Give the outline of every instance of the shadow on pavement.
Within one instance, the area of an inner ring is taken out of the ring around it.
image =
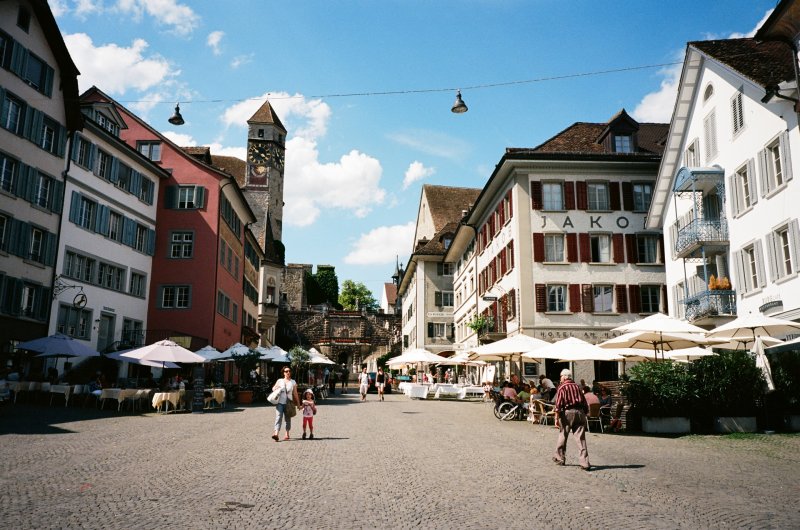
[[[612,469],[640,469],[646,467],[641,464],[628,464],[626,465],[592,465],[592,471],[596,471]]]

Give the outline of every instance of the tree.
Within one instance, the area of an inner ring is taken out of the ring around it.
[[[377,310],[378,303],[375,299],[371,292],[363,283],[350,280],[345,280],[342,285],[341,291],[339,297],[339,304],[346,310],[353,310],[366,309],[369,311],[373,311]]]
[[[317,265],[317,271],[315,275],[316,282],[319,288],[324,294],[326,301],[333,305],[337,304],[339,297],[339,288],[338,279],[336,275],[334,266],[326,265]]]

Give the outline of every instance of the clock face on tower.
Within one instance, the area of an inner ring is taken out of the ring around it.
[[[278,146],[274,144],[270,146],[270,155],[275,167],[281,170],[283,169],[284,161],[284,150]]]
[[[267,162],[271,159],[272,155],[271,151],[267,144],[261,143],[251,143],[248,148],[248,161],[252,164],[262,164]]]

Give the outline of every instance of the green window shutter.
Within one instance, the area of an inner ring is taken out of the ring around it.
[[[195,190],[195,195],[196,199],[195,201],[195,205],[197,209],[202,209],[205,205],[205,201],[206,189],[201,186],[197,186]]]
[[[97,146],[94,144],[90,144],[89,154],[87,164],[87,166],[90,170],[94,171],[94,164],[97,152]]]
[[[72,161],[77,162],[79,153],[81,134],[75,131],[72,136],[71,153],[70,157]]]
[[[69,220],[75,224],[79,224],[79,220],[78,218],[79,214],[79,210],[81,199],[80,193],[76,191],[72,191],[71,195],[71,199],[69,211]]]
[[[56,235],[49,232],[45,234],[45,240],[43,243],[43,250],[44,254],[43,259],[43,263],[47,266],[52,266],[55,264],[56,250]]]
[[[118,181],[119,163],[119,159],[115,157],[111,157],[111,166],[109,172],[109,176],[110,182],[115,183]]]
[[[63,205],[63,197],[64,183],[59,180],[53,179],[50,199],[51,203],[50,210],[55,213],[60,213],[62,209]]]
[[[429,337],[433,337],[434,335],[434,324],[430,322],[427,325],[427,336]]]
[[[126,217],[123,217],[123,224],[122,243],[133,248],[135,240],[135,232],[136,222]]]
[[[13,41],[12,55],[10,67],[11,71],[21,77],[25,70],[28,54],[28,50],[18,42]]]
[[[168,186],[165,190],[165,207],[169,209],[176,209],[178,205],[178,186]]]
[[[40,287],[37,291],[37,300],[36,315],[38,320],[45,321],[47,318],[48,310],[50,305],[51,299],[51,289],[44,287]]]
[[[66,128],[59,124],[57,133],[58,137],[56,151],[56,155],[59,157],[64,157],[66,150],[67,136],[67,132]]]
[[[442,294],[440,291],[436,291],[438,292],[435,292],[435,306],[441,307],[442,305]]]
[[[155,252],[155,245],[156,235],[155,231],[151,229],[147,229],[147,233],[146,252],[148,255],[153,256]]]
[[[31,236],[31,225],[26,222],[18,221],[18,237],[16,243],[15,255],[27,260],[28,258]]]
[[[108,235],[108,220],[109,210],[107,206],[98,204],[95,210],[94,229],[95,232],[105,235]]]
[[[27,107],[25,114],[25,120],[23,128],[23,136],[37,145],[41,145],[43,120],[43,113],[40,111],[32,107]]]
[[[142,174],[137,171],[132,169],[130,179],[128,185],[128,189],[127,191],[134,195],[138,196],[141,185]]]
[[[45,77],[44,84],[42,88],[42,92],[48,97],[52,97],[52,93],[54,74],[54,70],[49,66],[45,64]]]

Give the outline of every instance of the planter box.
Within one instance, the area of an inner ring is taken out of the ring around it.
[[[663,434],[670,433],[676,434],[691,432],[690,418],[686,417],[652,417],[642,416],[642,431],[648,433],[659,433]]]
[[[751,432],[757,432],[757,427],[756,418],[753,416],[749,416],[745,417],[714,417],[714,431],[717,433]]]
[[[236,392],[236,397],[238,404],[251,404],[253,401],[253,390],[241,390]]]
[[[793,415],[788,415],[784,416],[784,429],[791,432],[800,432],[800,414],[795,414]]]

